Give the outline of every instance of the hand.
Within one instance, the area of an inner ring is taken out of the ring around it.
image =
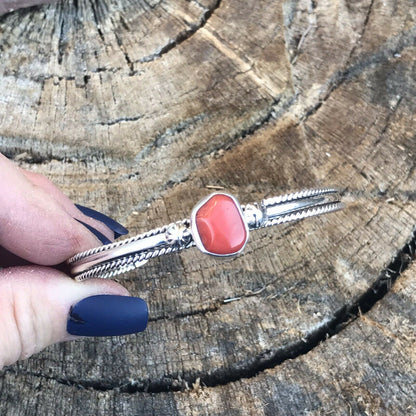
[[[53,343],[72,339],[79,335],[94,336],[121,335],[144,330],[147,322],[147,307],[143,300],[129,296],[127,290],[113,281],[96,279],[77,283],[63,272],[49,266],[58,265],[77,253],[114,240],[114,237],[127,232],[122,226],[104,215],[88,208],[77,206],[45,177],[20,169],[0,153],[0,368],[30,356]]]

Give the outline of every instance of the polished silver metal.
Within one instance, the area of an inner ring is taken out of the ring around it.
[[[187,219],[161,227],[128,239],[95,248],[75,255],[67,261],[72,275],[76,281],[81,281],[91,278],[110,278],[141,266],[152,258],[196,246],[206,253],[211,254],[205,250],[201,242],[195,224],[195,217],[198,210],[213,194],[198,203],[192,212],[191,220]],[[330,188],[305,190],[263,200],[260,204],[255,203],[241,206],[233,196],[225,194],[233,199],[239,209],[248,231],[293,221],[297,221],[309,217],[336,211],[343,207],[338,190]]]

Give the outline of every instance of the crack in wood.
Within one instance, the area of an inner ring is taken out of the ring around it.
[[[100,161],[105,161],[109,156],[100,149],[92,147],[88,148],[77,148],[77,146],[70,146],[66,144],[54,142],[55,143],[45,142],[39,140],[20,137],[10,137],[0,136],[0,146],[1,152],[10,159],[35,164],[39,164],[48,163],[54,160],[66,163],[96,163]]]
[[[197,159],[200,159],[208,155],[211,155],[217,153],[222,150],[229,150],[248,137],[250,137],[265,126],[274,119],[277,119],[285,113],[293,104],[296,101],[297,95],[291,95],[285,98],[285,94],[282,94],[273,99],[270,105],[264,111],[260,112],[258,119],[247,127],[239,131],[226,141],[226,146],[224,146],[222,140],[217,146],[213,146],[204,152],[195,153],[193,157]]]
[[[304,115],[299,119],[299,124],[306,122],[308,118],[316,113],[322,105],[324,103],[328,100],[332,93],[345,83],[351,81],[364,72],[367,68],[381,64],[401,54],[407,47],[413,47],[416,43],[416,24],[408,30],[390,39],[380,47],[378,51],[370,55],[364,56],[353,64],[342,70],[336,71],[330,78],[327,83],[326,90],[322,95],[323,96],[317,103],[305,110]]]
[[[67,44],[67,41],[66,41],[64,36],[65,32],[64,30],[65,20],[66,19],[62,18],[60,28],[58,43],[58,56],[57,60],[59,65],[61,65]]]
[[[302,50],[302,46],[306,38],[309,34],[311,30],[317,28],[316,15],[315,11],[316,9],[316,2],[313,0],[311,0],[308,9],[308,25],[306,29],[302,34],[297,43],[296,48],[293,52],[289,47],[287,39],[285,35],[285,41],[286,49],[290,58],[289,60],[292,67],[296,62]]]
[[[155,316],[149,317],[149,322],[156,322],[164,320],[173,320],[182,319],[198,315],[199,316],[204,316],[209,313],[214,313],[218,311],[220,307],[220,303],[215,304],[204,308],[200,308],[192,310],[184,311],[179,313],[173,314],[166,314]]]
[[[98,6],[95,0],[89,0],[89,4],[90,3],[93,16],[96,25],[97,31],[97,32],[101,40],[101,41],[105,43],[105,40],[104,35],[101,29],[100,21],[98,13]]]
[[[133,76],[137,73],[134,69],[134,64],[129,55],[124,45],[121,37],[118,33],[117,30],[114,30],[114,35],[118,46],[123,55],[127,65],[129,69],[129,76]],[[114,27],[114,21],[111,17],[111,21]]]
[[[102,121],[96,124],[103,126],[110,126],[126,122],[134,122],[140,120],[145,115],[141,114],[136,115],[138,116],[122,117],[106,121]]]
[[[134,159],[136,163],[137,162],[149,156],[153,150],[162,147],[162,146],[172,142],[172,138],[177,135],[181,133],[194,126],[208,117],[208,114],[202,113],[186,119],[168,128],[164,131],[158,134],[151,143],[150,143],[138,152]]]
[[[353,47],[350,52],[349,57],[348,57],[346,66],[349,66],[352,58],[353,57],[356,50],[359,46],[364,35],[365,34],[372,10],[373,10],[374,0],[371,0],[364,20],[362,29],[359,36],[358,40]]]
[[[167,53],[177,46],[178,46],[192,37],[195,33],[206,25],[209,19],[212,15],[221,5],[222,0],[217,0],[212,8],[204,8],[204,12],[201,17],[197,25],[191,25],[188,29],[181,32],[173,39],[171,39],[164,45],[159,48],[154,53],[141,58],[134,63],[148,63],[160,58]]]

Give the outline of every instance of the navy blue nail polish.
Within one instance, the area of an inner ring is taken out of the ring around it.
[[[143,331],[146,328],[148,320],[148,309],[146,303],[143,299],[135,297],[112,295],[98,295],[83,299],[70,309],[67,325],[67,332],[72,335],[89,336],[114,336],[130,334]]]
[[[76,207],[85,215],[99,221],[103,223],[108,227],[114,232],[114,238],[116,239],[121,236],[128,234],[128,230],[119,223],[104,214],[90,208],[81,205],[75,204]]]
[[[80,220],[75,218],[75,220],[82,224],[84,226],[92,233],[104,244],[111,244],[112,242],[112,241],[108,239],[105,235],[88,224],[87,224]]]

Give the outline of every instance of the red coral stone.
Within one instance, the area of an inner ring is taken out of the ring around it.
[[[248,232],[240,211],[238,206],[234,200],[230,196],[223,194],[215,194],[198,209],[195,218],[196,228],[202,244],[206,251],[212,254],[219,255],[230,255],[235,254],[243,248],[248,238]]]

